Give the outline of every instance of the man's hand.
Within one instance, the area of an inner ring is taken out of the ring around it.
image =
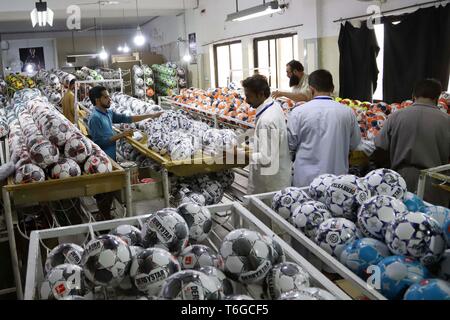
[[[280,91],[276,90],[277,91],[272,92],[272,98],[275,99],[276,99],[283,96],[283,95]]]
[[[131,130],[127,130],[122,132],[121,135],[123,137],[132,137],[134,132],[134,131],[132,128]]]

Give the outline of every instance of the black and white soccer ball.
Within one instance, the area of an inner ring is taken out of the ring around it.
[[[96,154],[88,157],[84,165],[84,172],[87,174],[92,174],[103,173],[112,172],[112,164],[110,160],[106,155],[102,154]]]
[[[265,235],[261,235],[263,239],[267,244],[269,247],[271,251],[271,261],[273,266],[278,264],[281,263],[285,262],[286,258],[284,251],[279,242],[272,237],[267,236]]]
[[[311,199],[306,193],[299,188],[293,187],[289,187],[280,191],[275,194],[272,200],[272,209],[285,219],[291,221],[292,214],[298,206],[302,203]]]
[[[206,205],[211,205],[219,203],[221,201],[224,194],[224,191],[221,184],[218,182],[213,180],[209,180],[200,186],[201,188],[202,193],[205,199]]]
[[[207,246],[198,244],[194,244],[186,248],[179,254],[178,259],[183,270],[184,269],[193,269],[197,270],[203,267],[209,266],[214,267],[221,269],[223,266],[223,260],[221,256],[214,253],[212,249]]]
[[[160,248],[150,248],[142,251],[133,259],[130,270],[130,275],[134,284],[140,292],[142,292],[148,295],[158,295],[161,289],[163,282],[170,276],[181,270],[181,267],[177,259],[168,251]]]
[[[126,274],[122,281],[119,282],[117,288],[116,286],[115,290],[121,293],[123,293],[127,295],[136,295],[139,291],[135,285],[130,275],[130,269]],[[130,268],[131,270],[131,265],[133,261],[138,254],[144,250],[144,248],[140,246],[137,246],[129,245],[129,247],[131,254],[131,261]]]
[[[254,300],[253,298],[247,295],[241,294],[237,294],[233,295],[230,295],[225,297],[224,300]]]
[[[262,235],[257,232],[246,229],[236,229],[226,235],[220,247],[220,255],[223,257],[225,274],[234,280],[246,284],[261,284],[272,267],[272,258],[273,249],[270,248],[267,239],[264,239]]]
[[[407,187],[406,183],[404,179],[400,174],[395,171],[388,169],[378,169],[368,173],[364,178],[368,185],[371,192],[372,196],[379,195],[384,195],[393,197],[402,201],[407,193]]]
[[[371,237],[379,240],[384,241],[386,229],[387,227],[397,216],[408,213],[408,209],[403,202],[391,196],[382,195],[378,196],[375,196],[365,201],[358,211],[357,218],[357,224],[360,230],[365,237]]]
[[[71,243],[64,243],[59,245],[54,248],[48,253],[47,258],[45,264],[45,269],[46,273],[47,273],[56,266],[64,264],[81,265],[81,261],[82,257],[84,251],[83,248],[78,245]]]
[[[144,239],[143,240],[145,247],[157,247],[165,249],[176,255],[180,253],[187,245],[189,237],[189,228],[185,220],[177,213],[176,209],[164,209],[152,214],[151,214],[145,222],[142,232],[143,232]]]
[[[343,218],[332,218],[321,223],[317,231],[315,242],[323,249],[328,253],[333,256],[339,258],[342,252],[347,245],[351,243],[356,239],[357,231],[356,225],[351,221],[347,219]]]
[[[208,236],[212,228],[212,221],[211,214],[208,208],[201,206],[191,202],[189,202],[180,205],[177,209],[178,213],[183,217],[187,224],[189,228],[189,238],[191,241],[198,242],[204,241]]]
[[[160,153],[158,154],[165,155],[168,151],[168,147],[170,138],[171,137],[162,131],[158,130],[159,131],[151,131],[149,135],[148,142],[148,147],[154,151]]]
[[[40,300],[52,300],[56,299],[58,300],[73,295],[84,296],[88,296],[90,292],[89,288],[86,283],[85,274],[83,268],[77,265],[69,264],[61,264],[51,269],[47,274],[40,288]]]
[[[9,127],[7,122],[5,118],[3,117],[1,117],[0,120],[0,138],[6,137],[8,135],[9,131]]]
[[[222,185],[224,189],[227,189],[231,187],[235,179],[235,176],[233,171],[229,170],[224,170],[226,171],[218,172],[214,173],[211,175],[213,180],[215,180],[219,181]]]
[[[191,142],[191,141],[185,139],[176,143],[169,145],[171,159],[175,161],[185,161],[191,159],[195,151],[195,150]]]
[[[180,204],[187,203],[194,203],[200,206],[205,206],[206,204],[206,200],[203,194],[197,192],[193,192],[191,191],[184,194],[180,201],[182,203]]]
[[[313,180],[309,186],[309,190],[308,192],[310,197],[315,200],[320,202],[325,203],[325,194],[326,188],[330,186],[332,182],[337,176],[336,176],[332,174],[324,174],[317,177]]]
[[[385,242],[392,253],[398,255],[402,255],[414,258],[419,259],[422,264],[426,266],[432,265],[438,262],[446,249],[446,243],[442,229],[437,221],[423,213],[419,212],[410,212],[397,216],[388,226],[385,235]]]
[[[111,230],[110,234],[114,235],[119,237],[124,241],[130,246],[141,246],[142,244],[142,235],[141,230],[134,226],[127,224],[123,224]]]
[[[74,160],[65,158],[62,158],[55,164],[51,170],[51,175],[52,179],[62,179],[79,176],[81,175],[81,170],[79,166]]]
[[[65,157],[71,159],[75,161],[79,164],[83,164],[86,159],[92,154],[92,145],[90,141],[86,138],[80,135],[75,134],[70,137],[67,141],[65,145],[64,150]]]
[[[283,293],[279,299],[280,300],[337,300],[337,298],[333,295],[327,291],[323,289],[314,287],[307,287],[309,288],[304,288],[285,293]]]
[[[82,261],[87,279],[96,285],[103,286],[117,286],[125,277],[129,270],[131,262],[131,253],[128,245],[119,237],[112,235],[102,235],[97,238],[90,241],[85,247]]]
[[[210,266],[206,266],[201,268],[197,270],[201,272],[202,272],[209,276],[214,280],[218,282],[218,284],[222,289],[223,292],[226,296],[233,295],[235,291],[236,291],[234,282],[231,279],[227,278],[225,274],[219,269],[215,267]]]
[[[193,270],[185,270],[176,273],[167,278],[164,283],[161,290],[160,295],[161,298],[169,300],[221,300],[224,295],[222,289],[217,282],[209,276],[199,271]]]
[[[304,233],[307,237],[312,238],[316,236],[319,225],[326,220],[332,218],[331,214],[328,210],[327,206],[321,202],[315,201],[306,201],[298,206],[294,211],[292,217],[292,222],[295,227]]]
[[[14,180],[16,184],[23,184],[35,182],[40,182],[45,181],[45,174],[43,170],[39,167],[36,165],[29,163],[28,163],[19,167],[16,171]]]
[[[357,211],[359,208],[366,200],[370,198],[370,191],[368,186],[364,179],[361,179],[353,175],[343,175],[334,179],[325,191],[325,203],[334,217],[342,217],[354,221],[356,220]]]
[[[310,277],[308,273],[300,266],[294,263],[290,262],[284,262],[273,267],[268,274],[265,280],[264,286],[267,296],[274,300],[279,298],[282,294],[293,290],[297,290],[310,286]]]
[[[48,140],[54,144],[59,147],[63,147],[67,141],[73,133],[67,124],[60,118],[56,117],[47,122],[43,127],[42,130],[43,133]]]
[[[30,156],[33,162],[37,165],[43,169],[45,169],[58,162],[59,158],[59,151],[57,147],[47,140],[41,140],[33,145],[30,149]]]

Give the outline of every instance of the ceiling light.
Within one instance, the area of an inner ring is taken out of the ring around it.
[[[183,57],[183,60],[186,62],[190,62],[192,58],[193,57],[189,54],[185,54]]]
[[[25,67],[25,71],[29,74],[33,73],[34,71],[34,66],[31,64],[27,64]]]
[[[134,43],[138,46],[142,46],[145,42],[145,38],[141,31],[140,26],[139,27],[138,25],[136,34],[134,38]]]
[[[123,52],[123,48],[122,45],[119,45],[117,49],[119,52]]]
[[[130,52],[130,49],[126,43],[125,44],[123,47],[123,52],[126,53]]]
[[[102,60],[106,60],[108,58],[108,54],[105,49],[104,46],[102,46],[102,50],[99,52],[98,57]]]
[[[47,2],[42,2],[42,0],[39,0],[41,1],[35,3],[35,7],[36,8],[31,11],[30,16],[33,28],[34,28],[38,23],[39,27],[43,27],[47,24],[48,24],[53,27],[53,21],[54,13],[51,9],[47,7]]]
[[[261,5],[253,7],[233,13],[228,15],[226,21],[243,21],[263,16],[272,14],[283,11],[287,6],[283,4],[284,5],[280,5],[277,1],[272,1],[265,3],[265,2]]]

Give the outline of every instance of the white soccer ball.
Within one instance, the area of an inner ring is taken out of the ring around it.
[[[92,154],[92,143],[86,138],[80,135],[75,134],[70,137],[67,141],[65,145],[64,150],[65,157],[71,159],[75,161],[79,164],[83,164],[86,159]]]
[[[141,246],[142,244],[142,235],[141,230],[134,226],[126,224],[123,224],[111,230],[110,234],[120,237],[127,245],[132,246]]]
[[[92,174],[103,173],[112,172],[112,164],[109,158],[105,155],[97,154],[98,155],[93,155],[88,158],[87,159],[84,165],[84,172],[87,174]]]
[[[70,159],[60,159],[51,170],[51,175],[52,179],[62,179],[79,176],[81,175],[81,170],[79,166],[74,160]]]
[[[294,211],[292,217],[292,222],[295,227],[301,231],[310,238],[315,238],[318,229],[320,224],[326,220],[332,218],[331,214],[325,204],[317,201],[306,201],[298,206]]]
[[[221,184],[216,181],[212,180],[209,180],[200,186],[202,194],[203,195],[205,199],[206,205],[211,205],[219,203],[223,197],[224,191]]]
[[[285,219],[291,221],[292,214],[298,206],[302,203],[312,199],[307,194],[299,188],[293,187],[289,187],[280,191],[275,194],[272,200],[272,209]]]
[[[371,192],[372,196],[378,195],[382,195],[391,196],[400,200],[403,201],[404,198],[407,192],[407,188],[406,183],[402,176],[396,172],[392,170],[388,169],[378,169],[368,173],[364,178],[368,185]]]
[[[37,165],[43,169],[45,169],[54,164],[58,161],[59,157],[59,151],[57,147],[47,140],[42,140],[35,143],[30,149],[30,156],[33,162]]]
[[[40,296],[41,300],[52,300],[56,299],[59,300],[67,297],[76,295],[79,296],[84,296],[89,294],[89,289],[85,280],[85,272],[81,266],[70,264],[61,264],[50,270],[46,276],[44,281],[41,285],[40,292]]]
[[[310,277],[308,273],[300,266],[294,263],[288,262],[284,262],[273,267],[268,274],[265,280],[265,289],[267,296],[274,300],[280,298],[281,294],[291,291],[309,287],[310,283]]]
[[[43,126],[42,131],[46,138],[56,146],[61,147],[65,145],[67,141],[73,133],[67,124],[59,118],[54,118],[49,121]]]
[[[183,270],[184,269],[193,269],[198,270],[202,267],[208,267],[206,266],[215,267],[221,269],[223,268],[223,261],[221,256],[214,253],[212,249],[204,245],[195,244],[185,248],[179,255],[178,260]]]
[[[331,218],[321,223],[318,229],[315,241],[319,246],[331,255],[335,257],[339,258],[342,252],[347,245],[351,243],[356,239],[357,229],[355,224],[351,221],[347,219],[343,218]]]
[[[309,191],[308,192],[310,197],[315,200],[325,203],[325,192],[327,187],[331,185],[331,183],[337,176],[330,174],[323,174],[314,179],[311,183],[309,187]]]
[[[8,124],[6,120],[6,118],[2,117],[0,119],[0,138],[6,137],[7,136],[9,132],[9,128]]]
[[[177,209],[178,213],[183,217],[187,224],[189,228],[189,238],[191,241],[198,242],[204,241],[208,236],[212,228],[212,221],[211,214],[208,208],[198,205],[193,202],[181,204]]]

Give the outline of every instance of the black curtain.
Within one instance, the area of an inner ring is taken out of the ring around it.
[[[359,28],[353,27],[351,23],[347,22],[341,26],[338,44],[340,52],[340,97],[344,98],[357,99],[363,101],[372,101],[373,92],[375,91],[377,86],[378,70],[376,59],[380,50],[377,41],[375,33],[373,28],[368,28],[365,20]]]
[[[384,78],[383,82],[384,100],[389,103],[400,102],[411,98],[414,85],[419,81],[426,78],[434,78],[440,80],[445,91],[448,85],[450,66],[450,5],[420,9],[415,12],[404,17],[386,17],[384,23],[384,42]],[[391,23],[400,19],[401,23],[397,24]]]

